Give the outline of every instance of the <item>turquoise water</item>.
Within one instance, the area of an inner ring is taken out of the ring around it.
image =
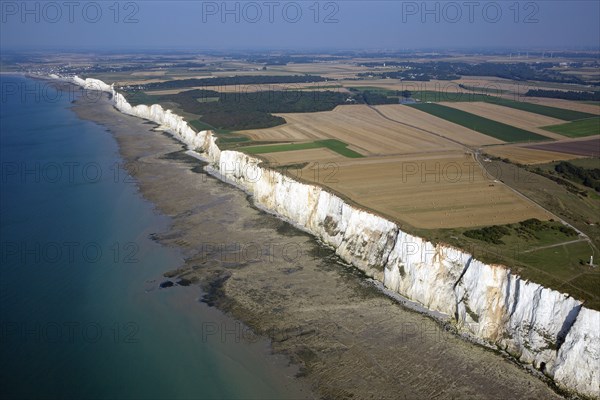
[[[196,288],[156,289],[161,274],[181,264],[181,255],[175,250],[164,248],[151,240],[148,235],[165,229],[168,221],[155,212],[152,205],[145,201],[123,171],[116,142],[103,127],[80,119],[69,109],[72,98],[65,93],[53,100],[55,92],[46,96],[20,95],[25,87],[35,92],[41,83],[26,78],[2,76],[0,158],[2,163],[0,216],[1,260],[0,279],[0,397],[95,398],[280,398],[283,390],[269,378],[269,370],[256,361],[260,343],[250,349],[248,345],[205,340],[200,333],[204,321],[222,317],[214,310],[196,303],[193,310],[184,310]]]

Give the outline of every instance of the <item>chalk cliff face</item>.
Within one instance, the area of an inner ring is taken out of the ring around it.
[[[89,78],[83,79],[77,76],[62,77],[55,74],[51,74],[50,77],[51,78],[65,81],[70,82],[83,88],[83,89],[90,90],[100,91],[112,93],[113,89],[111,85],[109,85],[102,81],[97,79]]]
[[[591,397],[600,398],[600,313],[594,310],[582,308],[574,324],[567,334],[565,342],[561,346],[556,359],[553,374],[555,382],[560,386]]]
[[[260,160],[240,152],[219,150],[211,131],[196,132],[179,116],[157,105],[132,107],[123,96],[111,88],[115,107],[125,113],[153,121],[162,126],[193,150],[200,151],[211,165],[211,172],[221,179],[233,183],[251,194],[257,204],[313,234],[325,243],[335,248],[338,255],[390,289],[433,310],[451,315],[461,331],[506,351],[525,364],[530,364],[541,370],[563,388],[589,397],[600,398],[600,312],[582,307],[582,303],[569,296],[522,279],[506,267],[482,263],[463,251],[404,233],[394,222],[348,204],[319,186],[302,183],[260,165]],[[110,86],[77,78],[83,87],[96,86],[105,90]]]

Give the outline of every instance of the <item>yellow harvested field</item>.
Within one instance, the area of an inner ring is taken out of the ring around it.
[[[575,159],[584,157],[571,154],[547,151],[522,147],[515,145],[507,145],[505,146],[493,146],[485,148],[485,153],[502,158],[506,158],[514,162],[527,165],[532,164],[541,164],[555,161]]]
[[[414,108],[402,105],[382,105],[374,107],[378,110],[385,116],[394,120],[426,130],[434,132],[438,134],[469,146],[479,146],[505,143],[503,141],[480,133],[437,117]]]
[[[452,81],[456,84],[461,84],[468,87],[477,88],[481,89],[475,92],[498,96],[502,91],[514,93],[515,92],[519,93],[524,90],[524,84],[507,79],[495,77],[464,76],[460,79]]]
[[[332,175],[328,175],[328,182],[316,181],[312,170],[305,168],[302,175],[304,179],[326,185],[345,197],[350,198],[358,204],[376,211],[397,221],[406,223],[414,227],[429,229],[484,226],[488,225],[512,223],[531,218],[546,220],[554,217],[538,206],[519,196],[506,186],[489,178],[471,155],[458,152],[446,152],[438,154],[425,154],[413,156],[378,157],[335,162],[338,170]],[[324,180],[324,174],[319,174],[319,179]]]
[[[114,82],[110,82],[115,84],[115,86],[126,86],[130,85],[135,86],[147,84],[154,83],[164,82],[166,80],[163,78],[158,78],[138,79],[132,80],[129,78],[124,78],[120,80]]]
[[[349,148],[364,154],[365,158],[347,158],[325,148],[260,154],[260,157],[275,165],[308,164],[300,170],[289,171],[293,176],[328,187],[343,196],[366,208],[413,227],[427,229],[483,226],[516,222],[531,218],[546,220],[554,217],[540,207],[515,193],[511,189],[487,176],[470,151],[459,144],[439,136],[443,134],[454,140],[474,145],[497,144],[491,148],[502,148],[497,140],[437,118],[410,107],[395,105],[378,106],[375,110],[365,105],[344,105],[327,112],[296,114],[279,114],[287,120],[287,124],[272,128],[245,131],[241,132],[256,141],[302,142],[333,138],[349,144]]]
[[[499,105],[482,102],[442,102],[440,104],[477,115],[486,118],[542,135],[556,140],[567,139],[562,135],[541,129],[538,127],[561,124],[567,122],[562,120]]]
[[[242,131],[244,135],[259,141],[309,141],[330,138],[338,139],[348,144],[362,154],[367,155],[382,155],[433,152],[452,149],[463,149],[460,145],[417,128],[407,126],[384,118],[375,110],[365,105],[346,105],[337,107],[332,111],[312,113],[288,114],[278,114],[286,119],[287,124],[272,128]]]
[[[560,99],[545,98],[531,97],[523,97],[521,100],[537,104],[554,107],[568,109],[593,114],[600,115],[600,105],[582,103],[578,102]]]

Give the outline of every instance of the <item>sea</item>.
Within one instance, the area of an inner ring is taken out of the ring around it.
[[[266,342],[245,343],[219,340],[207,330],[207,323],[229,318],[199,301],[190,309],[182,309],[183,299],[196,294],[190,288],[160,289],[162,274],[183,263],[179,250],[165,247],[152,240],[152,234],[166,230],[170,222],[144,199],[123,164],[116,141],[104,127],[79,118],[70,108],[78,93],[58,91],[46,82],[20,76],[1,75],[0,134],[1,189],[0,194],[0,398],[219,399],[284,399],[292,396],[277,374]]]

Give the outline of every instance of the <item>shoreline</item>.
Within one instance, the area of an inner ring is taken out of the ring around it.
[[[266,385],[284,389],[278,393],[287,394],[289,399],[315,399],[310,386],[301,379],[296,378],[299,369],[297,365],[291,364],[288,358],[284,355],[273,352],[269,337],[251,334],[249,329],[242,320],[233,318],[218,307],[207,306],[202,300],[204,289],[199,292],[197,285],[191,284],[175,283],[174,288],[162,289],[157,285],[163,281],[173,280],[168,274],[173,270],[166,270],[156,277],[156,281],[149,286],[147,281],[140,284],[147,286],[146,293],[156,292],[158,290],[179,290],[174,297],[179,298],[169,300],[169,304],[177,307],[177,311],[190,313],[189,306],[196,306],[200,309],[191,310],[192,319],[208,315],[210,319],[205,322],[211,325],[224,326],[236,332],[235,345],[231,350],[226,350],[229,346],[221,340],[220,346],[225,350],[224,357],[240,365],[249,364],[245,367],[252,372],[251,361],[263,363],[260,369],[270,370],[269,377],[278,376],[271,382],[266,382]],[[158,154],[167,153],[180,147],[168,133],[156,130],[156,124],[135,118],[134,124],[125,124],[122,130],[115,129],[114,113],[119,113],[110,106],[110,110],[98,111],[97,104],[85,105],[81,97],[72,102],[70,108],[80,119],[93,122],[104,128],[108,134],[112,136],[117,145],[119,154],[129,175],[133,177],[133,183],[142,200],[149,203],[157,214],[164,220],[164,224],[153,235],[152,240],[162,246],[174,249],[180,252],[184,261],[190,257],[190,251],[184,246],[175,244],[163,238],[173,232],[173,216],[165,213],[160,204],[152,201],[139,178],[138,169],[135,165],[146,157],[154,155],[154,151],[158,150]],[[161,143],[160,147],[150,145],[148,154],[141,153],[134,146],[127,146],[132,143],[127,137],[127,130],[147,131],[154,132],[162,136],[157,138]],[[242,359],[236,359],[235,354],[226,354],[240,346],[246,349]],[[91,103],[108,102],[104,97],[100,100],[94,98]],[[221,332],[216,332],[214,340],[217,340]],[[214,339],[208,334],[208,343]]]
[[[228,308],[230,309],[226,311],[233,311],[234,316],[235,314],[235,310],[232,310],[230,306],[232,305],[227,306],[229,307],[225,307],[226,309]],[[532,376],[532,378],[539,382],[544,384],[544,385],[548,382],[544,383],[540,380],[537,379]],[[121,150],[120,149],[121,153],[123,151],[122,144],[119,145],[121,146],[119,146]],[[395,301],[393,306],[398,307],[397,303]],[[470,343],[467,344],[472,347],[474,346],[474,344]],[[464,340],[464,338],[454,338],[460,340]],[[418,313],[419,317],[423,318],[423,316],[419,314]],[[150,201],[152,201],[156,204],[157,203],[153,200]],[[494,353],[494,357],[497,357],[496,353],[495,355]],[[381,294],[381,296],[386,296],[383,294]],[[115,110],[115,112],[120,112],[116,110]],[[186,272],[184,271],[179,271],[182,272]],[[277,351],[277,349],[273,350],[276,351]],[[303,363],[306,365],[306,362]],[[277,344],[277,340],[275,343]],[[295,360],[296,362],[299,360]],[[524,367],[520,367],[518,368],[522,368]],[[146,192],[145,197],[147,194]],[[143,186],[143,184],[140,185]],[[436,324],[438,324],[437,321]],[[530,374],[528,373],[527,373],[528,375]],[[350,267],[353,268],[355,267]],[[251,326],[253,325],[252,323]],[[394,397],[389,397],[392,398]],[[133,118],[135,118],[134,116]],[[301,359],[300,361],[302,361]],[[498,359],[497,361],[499,361]],[[382,392],[381,394],[383,394]],[[242,319],[243,321],[243,318]],[[439,325],[438,326],[439,328]]]

